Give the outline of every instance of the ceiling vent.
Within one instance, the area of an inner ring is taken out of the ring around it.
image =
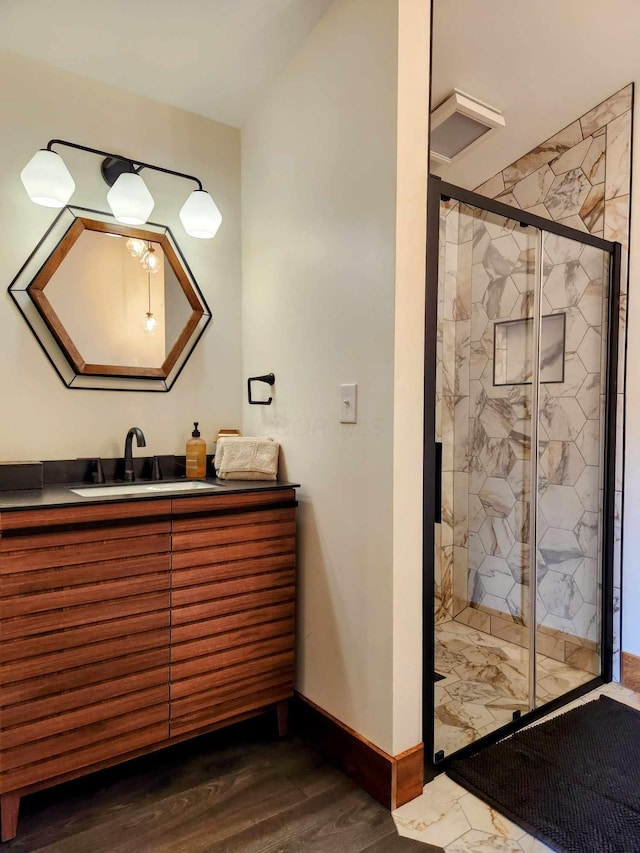
[[[485,104],[455,89],[453,94],[431,113],[430,155],[432,160],[438,163],[449,164],[464,151],[468,151],[471,147],[487,137],[493,130],[505,126],[505,120],[500,112]]]

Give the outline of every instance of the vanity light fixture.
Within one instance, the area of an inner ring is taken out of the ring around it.
[[[149,169],[189,180],[196,184],[196,189],[191,192],[179,212],[179,217],[188,235],[208,240],[216,235],[222,221],[221,213],[210,194],[205,190],[197,177],[147,163],[133,160],[101,150],[59,139],[51,139],[45,148],[36,153],[21,172],[22,182],[29,196],[34,203],[44,206],[62,208],[68,203],[75,189],[75,183],[60,154],[53,150],[53,145],[64,146],[98,155],[104,158],[101,165],[101,175],[110,188],[107,194],[107,201],[115,218],[122,223],[130,225],[141,225],[146,222],[154,206],[154,200],[140,174],[143,169]]]

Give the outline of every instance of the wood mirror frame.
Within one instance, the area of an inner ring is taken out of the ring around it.
[[[68,206],[63,209],[25,263],[9,287],[10,293],[48,358],[67,387],[106,390],[140,390],[169,391],[211,319],[211,312],[168,226],[147,222],[143,228],[123,225],[106,213]],[[186,323],[159,366],[133,366],[93,363],[86,361],[47,296],[46,288],[76,242],[85,231],[137,238],[159,244],[191,311]]]

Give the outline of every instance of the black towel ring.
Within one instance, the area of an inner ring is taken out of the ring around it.
[[[252,392],[251,383],[255,381],[264,382],[271,386],[273,386],[275,382],[275,375],[272,373],[248,378],[247,382],[248,396],[248,402],[252,405],[271,405],[273,399],[270,395],[267,401],[257,401],[252,399]]]

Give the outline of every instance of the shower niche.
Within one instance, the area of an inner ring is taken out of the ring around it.
[[[434,674],[425,680],[425,751],[435,768],[453,754],[494,738],[611,677],[613,467],[615,424],[615,374],[619,281],[619,246],[431,178],[428,247],[425,458],[425,672]]]

